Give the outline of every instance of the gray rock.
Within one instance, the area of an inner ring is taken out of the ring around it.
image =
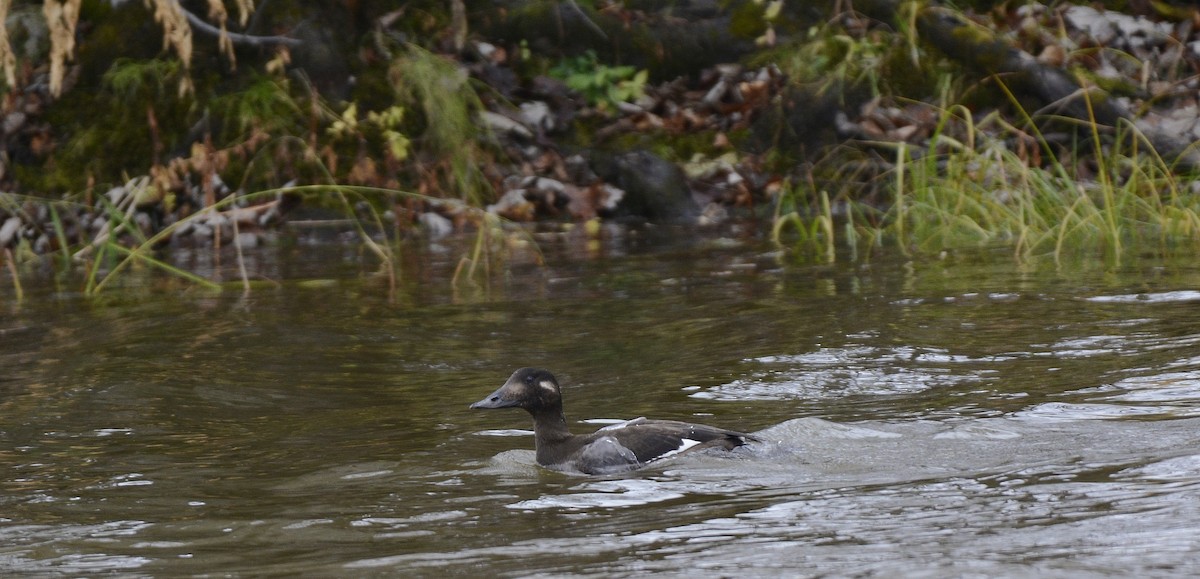
[[[480,120],[487,128],[498,133],[509,133],[524,138],[531,138],[534,134],[519,122],[500,114],[489,111],[481,111],[479,114]]]
[[[199,241],[205,241],[210,242],[212,241],[214,229],[206,223],[196,223],[192,231],[195,238]]]
[[[526,127],[533,127],[541,130],[547,132],[553,131],[556,125],[553,115],[548,104],[542,101],[531,101],[520,104],[520,118]]]
[[[25,113],[18,111],[8,114],[4,119],[2,129],[5,134],[13,134],[24,125],[27,117]]]
[[[21,226],[21,220],[16,216],[7,218],[0,227],[0,247],[8,247],[14,241]]]
[[[486,209],[489,213],[505,215],[506,214],[532,212],[533,208],[531,203],[527,200],[526,196],[527,190],[522,188],[507,191],[496,203],[489,205]]]
[[[641,150],[611,156],[601,153],[592,153],[592,168],[602,179],[624,191],[614,216],[641,217],[653,222],[666,223],[694,222],[699,210],[693,198],[684,173],[678,166],[648,151]]]
[[[258,247],[260,244],[260,238],[258,234],[253,232],[240,232],[235,239],[235,244],[242,249],[250,249]]]
[[[543,191],[549,191],[557,193],[563,193],[565,190],[565,185],[560,181],[544,177],[539,177],[534,181],[533,188]]]
[[[418,219],[425,232],[433,239],[438,239],[450,234],[453,230],[453,224],[451,220],[435,212],[430,211],[419,214]]]
[[[208,219],[206,224],[214,230],[220,229],[219,230],[222,239],[230,239],[233,234],[232,222],[225,215],[214,213]]]

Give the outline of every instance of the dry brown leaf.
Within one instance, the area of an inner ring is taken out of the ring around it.
[[[179,57],[185,71],[180,80],[179,92],[181,96],[191,92],[192,86],[189,71],[193,48],[191,28],[179,4],[173,0],[144,0],[147,6],[153,9],[155,21],[163,28],[164,38],[164,48],[172,48]]]
[[[15,88],[16,82],[15,78],[16,60],[8,39],[6,26],[0,26],[0,66],[3,70],[6,82],[9,89]],[[11,5],[11,0],[0,0],[0,22],[6,21]]]
[[[226,55],[230,62],[231,68],[236,69],[236,57],[234,53],[233,44],[227,32],[226,23],[228,18],[228,14],[224,5],[223,0],[208,0],[208,18],[218,23],[219,31],[218,47],[220,52]]]
[[[46,0],[43,6],[43,12],[50,36],[51,49],[50,58],[50,77],[49,82],[51,94],[57,98],[61,94],[66,62],[73,59],[75,32],[80,10],[81,0],[66,0],[62,2],[55,0]]]
[[[235,0],[239,11],[239,26],[244,28],[248,22],[250,13],[254,11],[253,0]]]

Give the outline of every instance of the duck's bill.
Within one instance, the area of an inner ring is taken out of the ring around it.
[[[470,405],[469,408],[474,409],[494,409],[511,407],[519,405],[519,401],[515,399],[506,399],[503,395],[503,387],[485,398]]]

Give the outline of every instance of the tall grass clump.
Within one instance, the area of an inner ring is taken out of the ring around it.
[[[489,183],[478,167],[484,164],[476,139],[480,127],[476,114],[484,108],[472,86],[466,72],[453,62],[414,45],[407,45],[405,54],[396,59],[389,72],[389,79],[398,97],[410,108],[419,111],[423,129],[417,138],[421,149],[430,155],[419,161],[427,172],[437,172],[442,175],[441,184],[448,196],[481,205]]]
[[[975,121],[967,108],[957,104],[941,110],[937,128],[924,146],[901,143],[871,143],[875,148],[886,147],[894,152],[889,170],[881,175],[891,196],[885,206],[850,201],[847,243],[858,244],[863,238],[894,245],[906,253],[935,254],[943,251],[974,248],[1008,248],[1018,262],[1049,258],[1057,262],[1068,256],[1101,256],[1118,262],[1130,249],[1165,252],[1200,248],[1200,197],[1183,187],[1175,169],[1157,153],[1146,137],[1129,123],[1109,128],[1096,123],[1059,119],[1076,125],[1074,148],[1056,149],[1036,130],[1023,130],[994,113]],[[820,213],[794,224],[799,231],[832,231]],[[811,244],[811,235],[801,237],[796,246]],[[854,200],[854,191],[841,191],[838,195]]]
[[[1127,247],[1154,244],[1164,251],[1185,242],[1200,242],[1200,198],[1183,192],[1177,176],[1136,128],[1127,124],[1107,130],[1094,122],[1080,123],[1081,145],[1060,158],[1036,131],[1031,135],[1007,123],[995,114],[985,117],[977,127],[964,107],[953,107],[943,112],[942,121],[925,154],[897,154],[893,202],[884,223],[901,247],[928,252],[972,246],[1009,245],[1020,261],[1049,255],[1057,261],[1068,254],[1102,254],[1118,260]],[[962,138],[955,139],[947,129],[952,124],[960,126]],[[1034,164],[1034,151],[1040,152],[1044,163]]]

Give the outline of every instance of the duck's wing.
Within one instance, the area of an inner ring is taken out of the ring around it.
[[[636,453],[616,438],[603,432],[606,429],[602,429],[581,448],[575,466],[576,470],[589,474],[608,474],[630,470],[637,468],[643,464],[639,459]]]
[[[700,434],[689,434],[689,424],[662,421],[653,421],[642,418],[603,427],[585,439],[574,466],[576,470],[589,474],[611,474],[636,469],[652,461],[668,457],[702,444],[711,437]]]
[[[690,450],[707,447],[718,447],[728,450],[757,439],[742,433],[703,425],[661,420],[647,420],[643,418],[626,423],[623,428],[615,429],[604,434],[615,439],[624,448],[632,452],[640,463],[646,463],[678,454]]]
[[[606,431],[619,430],[631,426],[633,426],[647,422],[645,416],[633,419],[608,425],[601,428],[596,432],[602,432]]]

